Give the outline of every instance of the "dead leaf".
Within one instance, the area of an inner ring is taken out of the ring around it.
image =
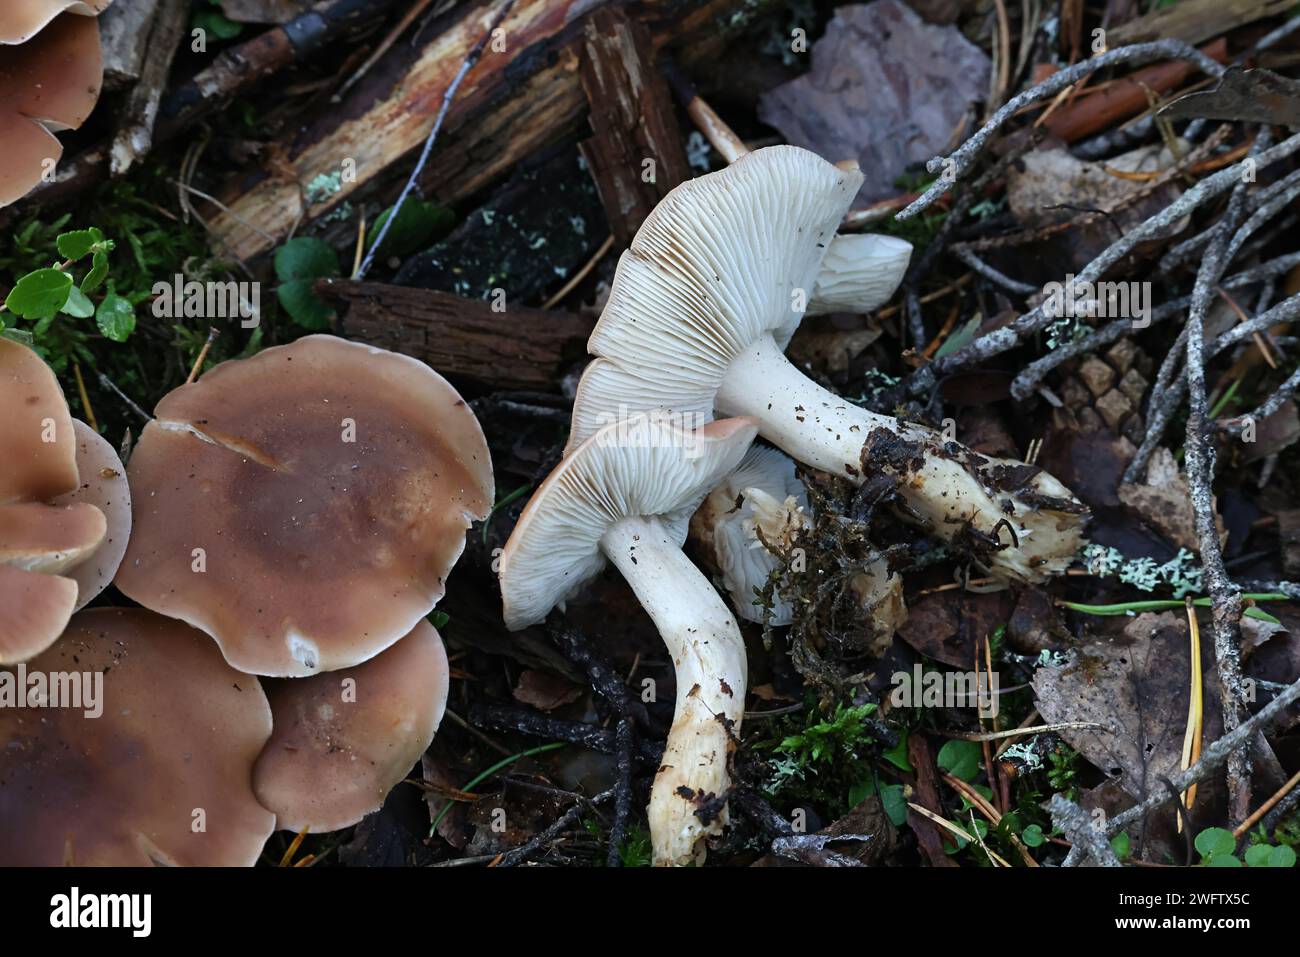
[[[956,668],[969,669],[973,667],[977,646],[1000,624],[1006,621],[1012,607],[1011,592],[971,593],[952,590],[928,594],[910,605],[907,619],[897,632],[908,644],[923,655]]]
[[[1169,449],[1162,447],[1155,450],[1150,459],[1145,484],[1127,483],[1120,486],[1118,492],[1119,499],[1150,526],[1158,531],[1173,544],[1194,551],[1199,548],[1195,525],[1195,515],[1190,498],[1190,488],[1173,455]]]
[[[1131,619],[1120,638],[1098,640],[1078,650],[1074,661],[1062,667],[1041,667],[1032,678],[1038,709],[1047,723],[1090,722],[1103,724],[1105,731],[1061,730],[1060,736],[1107,776],[1115,778],[1133,798],[1143,799],[1162,787],[1160,779],[1178,772],[1188,712],[1189,644],[1184,616],[1172,612],[1159,615],[1147,613]],[[1205,742],[1213,740],[1217,707],[1208,663],[1204,682]],[[1213,650],[1203,628],[1202,662],[1213,663]]]
[[[515,700],[546,712],[551,711],[578,700],[583,695],[583,689],[563,678],[541,671],[530,669],[522,672],[518,682],[512,693]]]
[[[781,132],[790,143],[810,149],[831,161],[857,159],[866,179],[857,197],[860,204],[895,196],[894,182],[909,166],[927,161],[947,148],[965,125],[973,103],[988,95],[990,60],[955,27],[930,25],[900,0],[879,0],[871,4],[839,7],[821,39],[813,46],[811,71],[761,97],[758,116]]]

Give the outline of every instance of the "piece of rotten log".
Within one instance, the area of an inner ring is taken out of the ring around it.
[[[552,389],[564,364],[581,359],[595,320],[575,314],[506,304],[505,311],[495,311],[491,303],[436,291],[338,279],[322,279],[314,286],[318,295],[340,309],[339,331],[343,335],[423,360],[446,376],[466,378],[502,389]]]
[[[1233,29],[1267,17],[1283,14],[1293,6],[1293,0],[1182,0],[1176,5],[1166,6],[1106,31],[1106,43],[1112,47],[1157,39],[1176,39],[1195,45]]]
[[[297,224],[305,224],[335,208],[394,167],[405,175],[415,151],[422,147],[445,92],[498,9],[495,1],[449,11],[423,34],[430,38],[418,49],[399,43],[340,104],[331,104],[288,146],[286,159],[273,170],[255,169],[236,176],[221,196],[228,209],[211,220],[217,243],[245,261],[271,250]],[[579,77],[577,43],[584,27],[581,17],[619,0],[518,0],[476,67],[468,74],[452,103],[440,139],[419,183],[425,196],[447,203],[460,201],[498,178],[520,160],[574,133],[587,111]],[[688,66],[716,56],[735,31],[746,24],[773,0],[640,0],[625,5],[631,15],[648,26],[655,51],[670,42],[681,45],[676,57]],[[306,185],[326,177],[340,181],[336,190],[308,195]],[[390,198],[396,190],[394,176],[383,180]]]
[[[649,33],[643,25],[631,20],[621,8],[599,9],[586,20],[580,59],[581,81],[589,106],[589,119],[594,136],[580,145],[603,205],[618,248],[626,248],[648,214],[671,189],[691,176],[667,83],[655,69]]]
[[[1073,102],[1056,111],[1045,123],[1051,133],[1067,142],[1074,142],[1140,113],[1150,107],[1149,94],[1166,92],[1181,86],[1194,71],[1194,66],[1186,61],[1178,60],[1154,64],[1092,91],[1087,91]],[[1205,54],[1218,62],[1226,62],[1228,55],[1226,40],[1221,38],[1200,49]]]
[[[118,176],[126,174],[152,147],[155,123],[163,92],[171,65],[186,29],[189,18],[189,5],[179,0],[161,0],[149,31],[148,44],[149,54],[143,62],[139,79],[127,98],[122,121],[115,135],[109,155],[111,175]]]
[[[117,3],[109,7],[99,18],[105,90],[118,90],[131,84],[140,78],[149,36],[149,29],[158,5],[158,0],[136,0],[136,2]]]

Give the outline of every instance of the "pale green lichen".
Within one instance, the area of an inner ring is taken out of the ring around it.
[[[1200,592],[1203,586],[1203,570],[1190,550],[1181,548],[1174,558],[1163,564],[1158,564],[1151,558],[1128,559],[1115,548],[1091,543],[1082,549],[1079,558],[1091,575],[1098,577],[1117,577],[1119,581],[1149,593],[1163,584],[1171,588],[1175,599]]]

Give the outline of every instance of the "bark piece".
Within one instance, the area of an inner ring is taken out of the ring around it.
[[[597,10],[586,22],[580,63],[582,84],[590,109],[590,122],[595,135],[581,146],[600,194],[616,243],[625,248],[650,211],[675,185],[691,177],[667,82],[654,70],[652,46],[648,30],[616,7]]]
[[[347,310],[340,322],[343,335],[423,360],[444,375],[473,379],[500,388],[553,389],[563,363],[579,360],[595,320],[574,314],[511,306],[504,312],[494,311],[491,303],[428,290],[344,280],[321,280],[316,287],[319,296]]]

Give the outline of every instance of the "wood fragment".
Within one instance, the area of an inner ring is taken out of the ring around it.
[[[581,360],[595,319],[576,314],[510,305],[505,312],[495,311],[490,303],[437,291],[329,278],[318,282],[315,289],[324,300],[341,308],[340,334],[423,360],[443,374],[478,381],[500,389],[553,389],[564,364]]]
[[[268,251],[295,226],[329,212],[396,165],[409,170],[410,155],[424,143],[440,101],[497,5],[451,10],[442,29],[415,52],[398,45],[345,100],[310,123],[278,172],[236,175],[223,198],[232,212],[215,217],[212,226],[240,259],[249,260]],[[587,105],[579,78],[577,42],[584,27],[582,16],[612,4],[615,0],[519,0],[453,103],[442,136],[418,184],[426,198],[453,204],[496,180],[520,161],[573,133],[583,119]],[[640,0],[636,15],[650,25],[654,50],[671,42],[683,44],[679,57],[689,64],[712,58],[730,38],[730,29],[718,28],[743,0]],[[305,187],[322,176],[341,180],[337,189],[309,197]],[[750,16],[771,0],[744,6]],[[356,177],[339,177],[345,159]]]
[[[1188,43],[1199,43],[1255,21],[1284,13],[1293,6],[1293,0],[1180,0],[1179,4],[1162,7],[1107,31],[1106,42],[1111,47],[1164,38],[1179,40]]]
[[[691,176],[667,83],[655,70],[649,32],[642,24],[632,21],[621,8],[603,8],[586,19],[580,59],[581,83],[587,99],[593,137],[580,145],[599,193],[614,237],[620,248],[628,247],[639,226],[668,191]]]
[[[155,123],[171,65],[187,26],[189,15],[188,5],[180,0],[163,0],[154,19],[148,40],[149,55],[143,63],[138,83],[128,97],[123,120],[116,134],[110,152],[110,171],[113,176],[125,175],[152,147]]]

